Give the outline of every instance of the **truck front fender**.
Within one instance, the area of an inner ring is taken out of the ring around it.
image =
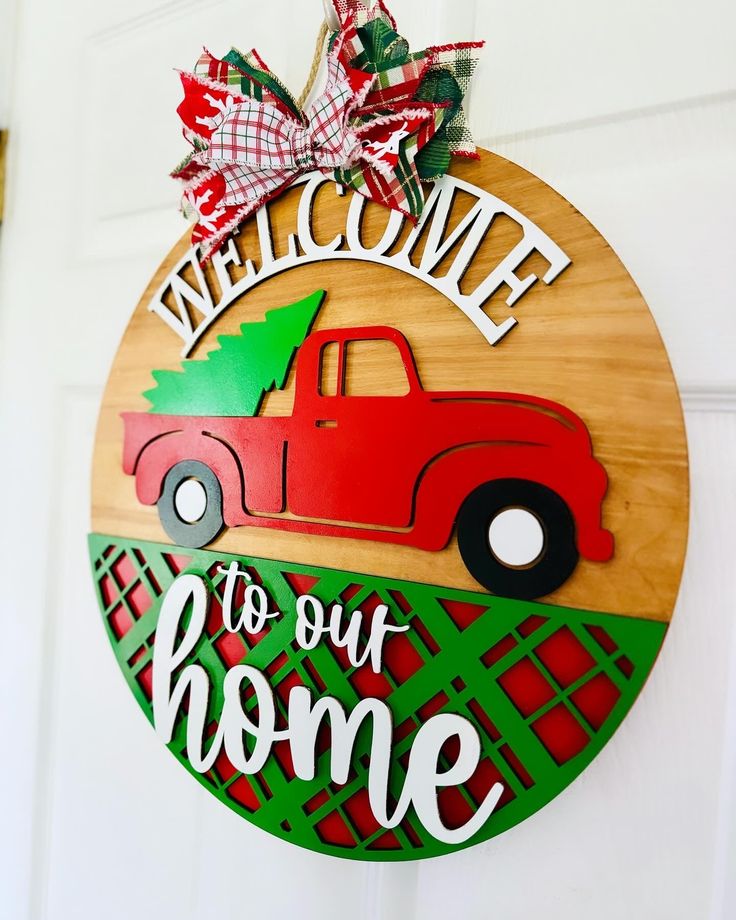
[[[575,518],[579,550],[584,556],[608,555],[612,550],[611,535],[601,529],[601,505],[607,489],[607,477],[603,468],[589,453],[567,452],[541,445],[480,443],[461,446],[438,457],[426,467],[419,482],[415,498],[415,545],[434,551],[442,549],[449,543],[460,507],[474,489],[487,482],[500,479],[523,479],[538,483],[552,490],[564,500]],[[605,547],[597,552],[592,549],[595,540],[603,540]]]
[[[194,434],[176,432],[152,442],[141,454],[136,468],[136,491],[138,499],[144,505],[155,505],[162,494],[164,480],[168,472],[178,463],[184,461],[198,461],[209,467],[219,480],[223,495],[223,516],[226,524],[230,525],[231,521],[238,520],[243,517],[243,473],[236,456],[226,444],[204,433]]]

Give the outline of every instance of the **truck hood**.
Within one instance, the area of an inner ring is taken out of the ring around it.
[[[428,398],[433,405],[442,406],[487,406],[497,418],[499,409],[509,410],[504,415],[509,419],[514,418],[516,422],[528,421],[530,440],[552,443],[570,437],[579,442],[583,441],[590,450],[591,445],[590,438],[586,425],[575,413],[555,402],[534,396],[505,392],[451,391],[426,393]]]

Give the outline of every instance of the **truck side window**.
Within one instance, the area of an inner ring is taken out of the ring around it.
[[[319,394],[322,396],[334,396],[338,395],[338,377],[339,363],[340,343],[336,342],[331,342],[322,347],[320,359]]]
[[[408,377],[401,354],[396,344],[387,340],[355,340],[347,343],[345,375],[345,395],[361,397],[396,396],[406,396],[410,391]]]

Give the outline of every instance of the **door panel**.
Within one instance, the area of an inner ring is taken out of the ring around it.
[[[0,235],[0,451],[3,665],[0,669],[3,834],[0,843],[0,919],[15,920],[274,918],[389,920],[535,916],[570,920],[627,915],[638,920],[725,920],[736,915],[733,867],[736,860],[736,680],[733,469],[736,456],[735,328],[730,274],[736,189],[732,164],[736,110],[733,64],[734,6],[722,0],[664,5],[626,2],[608,10],[576,0],[550,7],[453,0],[391,0],[392,10],[415,44],[483,36],[491,41],[471,99],[471,120],[479,142],[541,174],[598,223],[638,278],[665,334],[675,367],[686,385],[693,468],[693,533],[683,595],[662,659],[630,719],[586,775],[540,815],[496,841],[429,864],[367,865],[327,859],[266,837],[207,796],[161,747],[130,697],[107,646],[87,569],[88,475],[97,406],[115,348],[142,289],[183,227],[167,172],[185,152],[174,115],[180,92],[174,67],[191,67],[203,42],[215,52],[232,44],[256,45],[297,92],[306,77],[321,13],[318,1],[171,0],[163,2],[93,0],[0,0],[0,119],[11,128],[7,209]]]

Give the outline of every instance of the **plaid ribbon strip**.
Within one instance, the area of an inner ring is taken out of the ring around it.
[[[307,111],[303,111],[254,49],[245,55],[233,48],[221,61],[205,49],[192,72],[181,75],[185,98],[178,108],[185,136],[195,149],[171,174],[184,183],[183,213],[196,218],[192,239],[199,244],[202,261],[207,261],[228,235],[261,206],[290,186],[300,174],[316,169],[374,201],[398,211],[416,223],[424,205],[422,182],[436,179],[447,171],[451,155],[475,156],[475,147],[461,106],[476,67],[479,44],[446,45],[411,54],[388,11],[380,1],[369,11],[360,0],[332,0],[342,25],[328,45],[326,88]]]
[[[328,87],[307,113],[307,125],[302,124],[270,105],[250,100],[223,110],[222,115],[212,121],[213,128],[208,149],[200,155],[200,161],[208,164],[223,175],[227,189],[223,201],[225,205],[245,204],[263,199],[304,171],[317,168],[328,173],[341,165],[354,163],[360,154],[359,140],[347,121],[347,111],[354,98],[354,93],[347,80],[345,71],[337,61],[331,59]]]

